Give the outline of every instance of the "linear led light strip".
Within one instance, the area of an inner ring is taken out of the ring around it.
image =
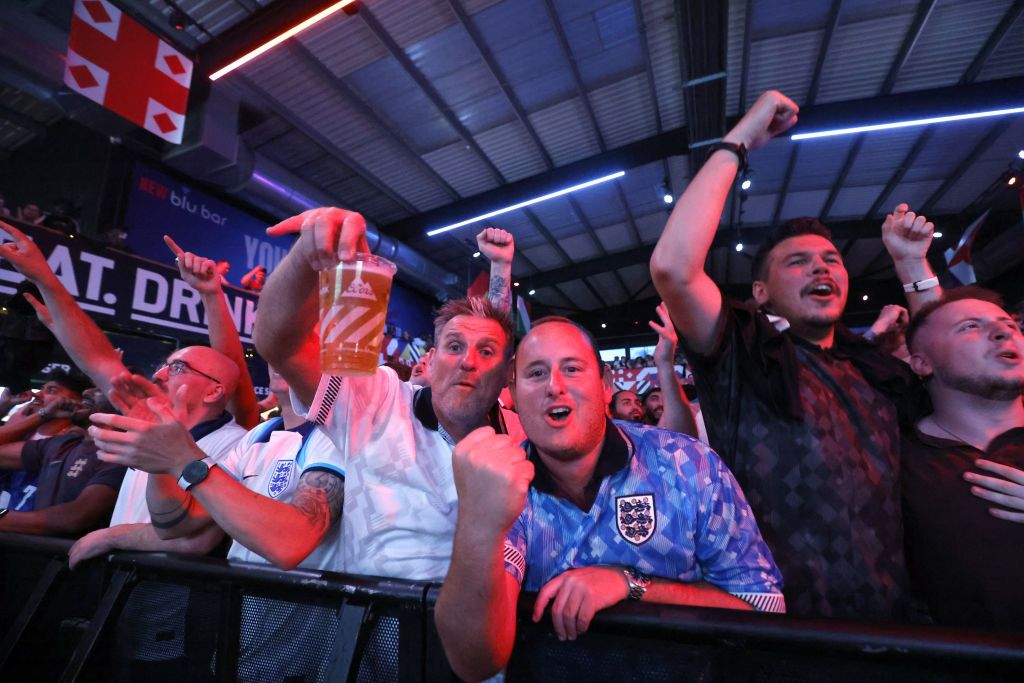
[[[624,176],[626,171],[618,171],[618,172],[598,178],[553,192],[481,215],[447,226],[428,231],[426,236],[433,236],[486,219],[520,209],[550,199]]]
[[[268,41],[210,75],[209,80],[214,81],[261,55],[281,43],[314,25],[348,5],[353,4],[357,0],[343,0],[328,7]]]
[[[790,137],[794,141],[890,129],[934,124],[1024,113],[1024,107],[1010,108],[919,119],[838,129],[807,133],[795,134]]]

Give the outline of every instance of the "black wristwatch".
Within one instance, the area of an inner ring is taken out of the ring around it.
[[[715,151],[722,150],[730,151],[737,156],[741,173],[748,168],[748,151],[746,145],[742,143],[735,143],[720,141],[709,146],[708,157],[710,157]]]
[[[627,567],[622,569],[627,581],[629,589],[628,598],[634,601],[640,601],[646,592],[651,582],[651,577],[635,568],[636,567]]]
[[[194,486],[205,480],[209,476],[210,467],[205,458],[189,463],[183,470],[181,475],[178,480],[178,484],[183,490],[188,491]]]

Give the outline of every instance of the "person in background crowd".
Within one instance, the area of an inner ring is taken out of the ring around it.
[[[11,212],[6,203],[6,197],[0,192],[0,218],[11,218]]]
[[[34,225],[40,225],[46,216],[40,209],[38,205],[34,203],[28,203],[21,207],[18,212],[17,219],[22,222]]]
[[[905,362],[909,362],[909,352],[906,345],[905,331],[909,321],[909,315],[906,309],[898,305],[891,304],[884,306],[877,319],[862,336],[866,341],[876,344],[883,352],[888,353]]]
[[[635,391],[624,389],[613,392],[608,408],[611,418],[633,422],[642,423],[644,416],[643,407]]]
[[[267,271],[266,267],[262,265],[257,265],[242,277],[241,282],[242,287],[250,291],[261,292],[265,283]]]
[[[218,260],[215,265],[215,270],[220,280],[220,284],[230,284],[227,279],[227,275],[230,271],[230,262],[227,260]]]
[[[919,406],[920,386],[907,366],[882,353],[838,324],[848,297],[848,274],[826,228],[812,218],[792,221],[769,234],[753,259],[753,292],[759,311],[726,300],[703,268],[737,171],[745,165],[747,151],[761,146],[796,123],[798,106],[778,91],[764,93],[710,155],[675,206],[651,258],[652,278],[682,336],[685,355],[691,364],[711,445],[736,474],[786,580],[786,604],[796,614],[874,619],[906,619],[909,605],[899,490],[899,405],[909,418]],[[783,317],[790,326],[780,333],[765,316],[766,311]],[[907,240],[906,227],[901,225],[897,240]]]
[[[994,293],[974,286],[948,291],[938,299],[925,304],[916,312],[908,332],[912,369],[924,378],[935,410],[905,433],[902,448],[902,474],[908,560],[914,584],[935,622],[950,626],[1019,629],[1024,617],[1024,587],[1017,579],[1024,557],[1024,526],[1009,523],[1024,521],[1024,336]]]
[[[21,470],[33,477],[35,484],[33,501],[27,510],[0,508],[0,532],[12,532],[77,538],[83,534],[107,525],[125,472],[125,467],[99,461],[96,444],[81,429],[63,435],[0,445],[0,469]],[[113,408],[99,389],[90,388],[83,391],[80,402],[71,402],[67,399],[42,407],[39,412],[55,411],[55,417],[81,423],[88,420],[88,416],[97,411],[113,412]]]
[[[648,410],[648,399],[652,404],[652,411],[658,414],[652,423],[660,428],[696,437],[698,433],[692,409],[684,394],[674,367],[674,361],[678,338],[675,327],[670,317],[667,306],[661,301],[656,310],[661,322],[649,321],[649,325],[659,336],[652,359],[657,371],[659,385],[656,398],[651,399],[648,392],[640,403],[646,420],[652,415]]]
[[[41,221],[43,226],[70,234],[77,234],[81,232],[80,226],[77,220],[79,210],[70,199],[64,198],[54,199],[52,211]]]
[[[367,249],[364,220],[359,214],[334,208],[309,210],[267,230],[272,236],[300,231],[300,238],[270,276],[261,298],[261,314],[254,331],[259,354],[282,374],[297,399],[309,406],[308,418],[323,426],[346,463],[345,505],[342,517],[344,572],[422,580],[440,580],[448,570],[458,505],[451,469],[452,445],[475,428],[488,424],[499,431],[521,434],[518,422],[506,422],[510,414],[500,412],[496,399],[508,380],[513,334],[508,317],[484,299],[453,300],[443,306],[435,319],[436,348],[429,361],[430,387],[422,388],[400,381],[391,369],[381,366],[372,377],[321,377],[319,370],[298,364],[318,316],[318,271]]]
[[[409,382],[416,386],[429,387],[430,381],[429,365],[435,349],[432,347],[420,357],[411,369]]]
[[[475,430],[457,444],[452,460],[460,510],[451,566],[437,601],[435,619],[448,659],[458,676],[473,681],[494,675],[507,664],[515,637],[517,600],[521,589],[538,592],[532,618],[537,622],[550,603],[553,627],[560,640],[573,639],[587,630],[595,613],[624,600],[783,612],[781,577],[734,477],[714,453],[690,437],[624,422],[611,423],[604,414],[608,393],[596,344],[584,330],[563,317],[538,319],[517,349],[512,387],[528,437],[525,453],[516,442],[486,426]]]

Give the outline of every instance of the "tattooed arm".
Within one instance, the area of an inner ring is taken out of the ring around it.
[[[511,307],[511,291],[512,263],[514,255],[514,241],[511,233],[502,229],[490,227],[483,230],[477,237],[477,242],[480,253],[490,260],[490,277],[487,298],[497,308],[507,313]]]
[[[156,522],[165,538],[194,534],[206,524],[216,524],[235,540],[281,569],[292,569],[308,556],[322,541],[332,526],[340,519],[344,492],[344,479],[338,474],[322,470],[305,471],[300,478],[291,503],[277,501],[248,489],[218,467],[212,467],[208,478],[192,488],[182,504],[180,512],[168,511]]]

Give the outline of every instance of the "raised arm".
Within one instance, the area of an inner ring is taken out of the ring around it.
[[[525,457],[525,453],[508,436],[495,434],[491,427],[476,429],[457,444],[453,454],[453,468],[460,507],[453,547],[452,562],[436,604],[435,621],[446,654],[454,672],[464,680],[480,680],[493,675],[503,668],[509,659],[514,641],[519,582],[504,569],[504,544],[509,528],[524,508],[528,486],[533,476],[533,466]]]
[[[652,255],[650,267],[655,286],[691,349],[701,353],[710,352],[723,308],[721,292],[704,270],[706,260],[714,239],[728,195],[739,168],[738,156],[727,150],[716,150],[689,184],[673,210]],[[774,136],[790,128],[796,121],[799,108],[787,97],[776,91],[768,91],[759,98],[736,126],[722,140],[726,142],[745,145],[748,150],[760,147]]]
[[[900,203],[886,218],[882,226],[882,237],[885,247],[893,261],[898,279],[902,285],[917,285],[909,292],[905,292],[911,316],[925,304],[939,299],[943,291],[940,286],[929,286],[935,275],[927,259],[927,253],[933,239],[934,225],[925,216],[909,211],[909,206],[905,203]],[[922,285],[929,287],[922,290]]]
[[[489,287],[487,297],[494,306],[506,313],[510,312],[511,306],[511,288],[512,266],[514,255],[514,240],[511,233],[499,228],[489,227],[480,232],[476,238],[478,247],[482,255],[490,260],[490,272]]]
[[[47,320],[40,318],[50,329],[77,367],[83,371],[104,394],[109,392],[113,378],[125,371],[120,355],[111,344],[104,333],[88,315],[81,309],[50,268],[37,246],[24,233],[0,220],[0,228],[10,234],[14,241],[0,245],[0,257],[6,258],[18,271],[39,288],[51,319]]]
[[[688,435],[697,438],[697,427],[692,409],[683,392],[674,367],[675,352],[678,340],[674,325],[671,319],[665,302],[660,302],[656,310],[661,320],[661,324],[650,321],[649,326],[660,335],[654,353],[654,358],[663,404],[663,412],[656,426],[660,428]]]
[[[219,275],[214,261],[182,250],[171,237],[164,235],[164,241],[175,256],[180,275],[185,282],[199,293],[206,313],[210,343],[211,347],[229,357],[239,367],[239,377],[234,396],[230,399],[228,407],[238,424],[249,430],[259,423],[259,411],[252,381],[249,372],[240,338],[231,315]]]
[[[321,208],[307,211],[268,228],[267,234],[272,236],[299,233],[300,237],[289,253],[268,278],[261,295],[260,311],[254,335],[259,354],[277,370],[300,399],[307,404],[311,403],[319,383],[319,371],[311,371],[309,363],[303,360],[319,352],[309,347],[317,342],[310,334],[318,322],[318,271],[335,266],[340,259],[350,259],[358,252],[369,252],[365,222],[361,214],[336,208]]]

